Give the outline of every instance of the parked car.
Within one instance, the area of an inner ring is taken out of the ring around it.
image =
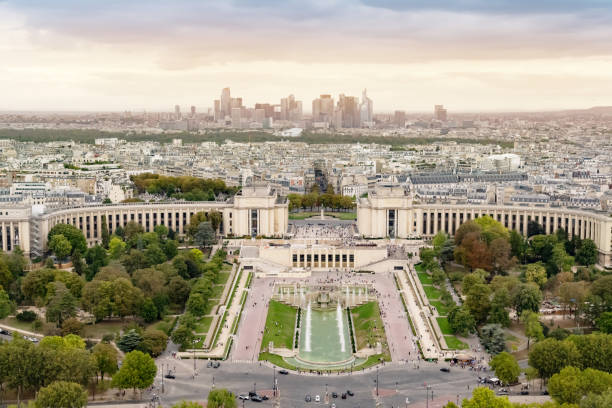
[[[5,335],[10,335],[10,332],[4,329],[0,329],[0,334]]]
[[[450,368],[446,367],[444,367],[439,369],[441,370],[439,371],[444,372],[450,372]]]
[[[354,396],[354,394],[351,390],[347,390],[347,394],[350,396]]]
[[[207,368],[211,368],[213,364],[212,361],[209,360],[206,366]]]
[[[249,391],[248,395],[252,398],[252,397],[257,396],[257,393],[253,391]]]
[[[519,393],[522,395],[529,395],[529,391],[527,390],[523,390]]]
[[[249,396],[246,394],[241,394],[237,397],[241,400],[249,400]]]
[[[335,392],[332,392],[332,398],[337,398],[338,396],[339,395]]]
[[[342,393],[341,396],[342,399],[347,399],[347,394],[346,393]]]
[[[312,399],[310,395],[306,395],[305,398],[305,402],[311,402]]]
[[[279,371],[279,374],[286,375],[290,374],[289,373],[287,370],[283,369]]]
[[[257,402],[261,402],[264,400],[258,395],[254,395],[256,396],[251,397],[251,401]]]
[[[261,397],[263,401],[265,401],[269,400],[269,397],[265,395],[261,395],[263,396],[259,396]]]
[[[214,362],[213,363],[213,368],[219,368],[221,364],[219,363],[221,362],[216,361]]]
[[[172,371],[168,371],[166,375],[164,377],[168,379],[174,379],[176,378],[174,373]]]
[[[316,403],[320,402],[320,395],[316,395],[315,398],[315,402],[318,402]]]

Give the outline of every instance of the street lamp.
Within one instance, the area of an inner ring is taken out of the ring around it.
[[[376,395],[379,396],[379,368],[377,365],[376,370],[377,377],[376,380]]]
[[[426,408],[428,408],[429,395],[429,391],[431,390],[432,402],[433,400],[433,389],[432,391],[431,386],[427,385],[426,388]]]
[[[161,368],[161,390],[163,394],[164,392],[164,363],[162,363]]]
[[[273,367],[273,394],[275,398],[276,396],[276,377],[275,372],[276,374],[275,367]]]

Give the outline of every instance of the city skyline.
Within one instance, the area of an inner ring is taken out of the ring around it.
[[[235,87],[249,104],[277,100],[291,93],[304,102],[313,100],[322,93],[357,95],[366,87],[376,104],[375,112],[429,112],[433,105],[443,103],[455,112],[496,111],[543,111],[608,105],[612,88],[611,7],[607,2],[593,0],[576,4],[570,1],[510,2],[415,2],[338,0],[331,2],[227,2],[223,4],[188,2],[112,2],[84,4],[61,0],[50,6],[40,1],[0,1],[0,57],[3,61],[0,80],[4,95],[0,110],[85,111],[166,110],[175,105],[207,107],[223,86]]]

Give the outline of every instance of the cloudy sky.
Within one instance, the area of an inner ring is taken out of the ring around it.
[[[291,93],[304,102],[305,111],[310,109],[312,99],[321,93],[357,95],[366,87],[377,111],[431,111],[433,104],[444,104],[452,111],[544,110],[612,105],[612,0],[273,0],[0,0],[0,110],[170,110],[176,104],[209,108],[224,86],[231,86],[232,96],[242,96],[245,103],[274,102]]]

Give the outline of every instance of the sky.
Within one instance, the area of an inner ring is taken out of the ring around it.
[[[176,104],[208,109],[226,86],[249,107],[259,102],[279,103],[280,98],[293,93],[309,112],[312,100],[321,94],[360,96],[365,87],[377,113],[401,109],[413,112],[431,112],[434,104],[445,104],[450,113],[482,111],[539,111],[612,105],[612,0],[214,0],[0,0],[0,110],[171,111]]]

